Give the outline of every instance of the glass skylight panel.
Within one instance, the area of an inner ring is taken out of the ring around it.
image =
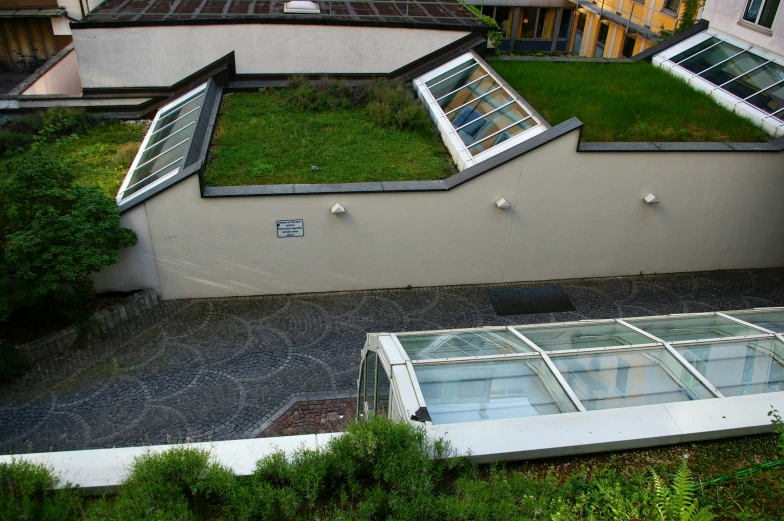
[[[740,336],[748,336],[766,334],[761,331],[716,315],[707,316],[688,316],[638,319],[632,319],[626,320],[632,325],[665,341],[669,342],[710,339]]]
[[[414,365],[414,370],[431,419],[434,424],[466,422],[536,416],[572,412],[577,410],[543,360],[537,359],[474,362],[443,364]]]
[[[779,84],[757,94],[745,101],[750,104],[769,114],[772,114],[780,111],[784,106],[784,85]]]
[[[546,129],[502,83],[493,71],[478,61],[470,52],[414,80],[418,92],[427,105],[460,170],[472,165],[490,155],[484,154],[495,147],[514,139],[513,143],[520,142],[541,132]],[[482,154],[481,159],[473,159]]]
[[[742,49],[727,42],[722,42],[685,60],[681,61],[678,65],[685,68],[693,73],[698,74],[705,70],[722,62],[740,53]]]
[[[747,98],[780,82],[784,81],[784,67],[772,62],[739,77],[723,86],[723,89],[742,99]]]
[[[756,339],[745,341],[676,346],[676,350],[725,396],[735,396],[784,391],[784,344],[774,339]]]
[[[679,63],[679,62],[721,42],[718,38],[712,37],[670,58],[671,61],[675,63]]]
[[[122,201],[160,180],[175,174],[182,168],[194,135],[205,97],[207,83],[180,97],[162,108],[156,115],[118,194],[118,201]]]
[[[411,360],[420,360],[508,354],[524,353],[534,351],[511,332],[506,329],[473,332],[437,333],[417,335],[398,335],[398,339]]]
[[[554,351],[574,349],[635,345],[656,343],[654,341],[616,322],[599,324],[579,323],[553,327],[549,326],[530,328],[519,328],[518,331],[544,351]]]
[[[606,409],[666,403],[712,398],[713,396],[699,381],[666,350],[662,348],[587,353],[581,354],[556,356],[551,359],[558,370],[587,410]]]
[[[772,310],[768,311],[736,312],[726,314],[733,317],[758,326],[776,333],[784,334],[784,310]]]
[[[743,52],[737,56],[700,74],[700,77],[716,85],[721,85],[752,70],[761,65],[765,64],[768,60],[749,52]]]

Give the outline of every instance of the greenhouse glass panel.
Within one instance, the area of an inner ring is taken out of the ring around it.
[[[182,168],[193,138],[206,94],[206,83],[173,101],[158,111],[126,177],[118,195],[118,203],[139,192],[157,181],[175,174]]]
[[[515,143],[521,142],[546,130],[545,124],[538,120],[499,78],[490,67],[483,63],[472,53],[468,53],[415,79],[414,84],[421,99],[425,102],[460,170],[493,155],[492,149],[503,144],[496,152],[503,150]]]
[[[666,403],[712,398],[712,394],[667,351],[661,348],[655,348],[644,350],[630,350],[557,356],[552,358],[556,367],[587,410],[605,409]]]
[[[670,342],[709,339],[740,336],[747,336],[765,334],[761,331],[735,322],[720,316],[711,315],[709,316],[687,316],[658,318],[630,319],[626,321],[632,325],[663,340]]]
[[[721,42],[721,40],[715,37],[712,37],[670,58],[671,61],[677,63],[700,52]]]
[[[656,342],[633,330],[615,322],[601,324],[581,323],[553,327],[519,328],[518,331],[543,350],[550,351],[631,345],[648,344]]]
[[[768,60],[749,52],[745,52],[715,67],[700,74],[700,77],[716,85],[721,85],[728,82],[734,78],[740,76],[761,65],[765,64]]]
[[[705,70],[726,60],[741,52],[742,49],[727,42],[723,42],[679,63],[678,65],[696,74],[698,74]]]
[[[726,313],[733,317],[777,333],[784,334],[784,310],[773,310],[769,311],[738,312]]]
[[[774,63],[769,63],[738,78],[723,86],[723,89],[739,98],[744,99],[777,83],[784,80],[784,67]]]
[[[485,331],[473,332],[438,333],[417,335],[398,335],[398,339],[411,360],[423,360],[432,359],[524,353],[535,351],[506,329]]]
[[[774,113],[784,108],[784,85],[779,84],[749,98],[746,102],[769,114]]]
[[[756,339],[746,341],[676,346],[677,351],[718,389],[726,396],[735,396],[784,391],[784,344],[774,339]]]
[[[572,412],[577,410],[542,359],[514,360],[441,364],[415,365],[414,370],[428,410],[434,424],[454,423],[535,416]]]

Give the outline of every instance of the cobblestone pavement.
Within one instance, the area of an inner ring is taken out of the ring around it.
[[[367,332],[434,329],[734,309],[784,304],[784,269],[774,269],[558,281],[566,289],[578,312],[556,314],[497,317],[486,295],[487,286],[477,286],[265,297],[167,301],[148,313],[77,350],[36,365],[24,379],[0,389],[0,453],[61,450],[257,437],[296,401],[350,396],[355,390],[359,355]]]

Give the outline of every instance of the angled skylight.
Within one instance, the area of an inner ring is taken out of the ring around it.
[[[654,64],[686,80],[694,88],[710,93],[716,101],[739,114],[755,121],[766,131],[775,137],[784,135],[784,58],[771,54],[742,41],[712,30],[706,30],[656,55],[653,59]]]
[[[472,53],[467,53],[415,79],[414,84],[421,99],[425,102],[460,170],[474,165],[498,153],[535,136],[546,130],[545,125],[534,116],[502,83],[493,71],[480,63]]]
[[[117,197],[118,203],[123,203],[173,176],[183,168],[197,125],[206,94],[207,82],[164,106],[158,111],[121,187]]]

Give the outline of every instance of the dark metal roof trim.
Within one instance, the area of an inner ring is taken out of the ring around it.
[[[631,61],[636,62],[645,60],[650,61],[653,56],[661,52],[678,44],[694,35],[704,31],[709,27],[709,21],[700,19],[691,27],[675,34],[669,38],[632,57]]]
[[[0,9],[0,19],[11,18],[54,18],[64,16],[67,14],[66,9],[58,7],[59,8],[41,9]]]

